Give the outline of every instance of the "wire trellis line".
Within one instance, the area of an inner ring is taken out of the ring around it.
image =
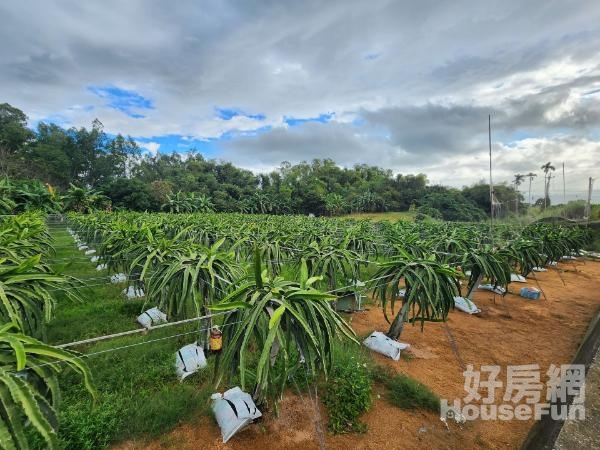
[[[147,328],[141,328],[91,338],[58,345],[55,347],[62,348],[66,348],[94,343],[110,339],[142,333],[145,333],[156,330],[203,320],[221,316],[229,313],[229,311],[225,312],[221,312],[182,320],[174,322],[169,322],[157,325]]]
[[[209,330],[209,328],[202,328],[196,330],[158,338],[117,347],[90,353],[77,355],[73,355],[74,358],[81,359],[99,355],[130,348],[153,343],[174,338],[198,333]],[[58,361],[54,361],[34,366],[27,367],[23,370],[30,370],[47,366],[57,365],[67,363],[67,360],[62,360]],[[222,328],[242,322],[243,321],[237,321],[222,326]]]

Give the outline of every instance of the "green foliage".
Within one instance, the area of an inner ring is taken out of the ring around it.
[[[388,335],[395,339],[400,336],[405,320],[411,323],[420,322],[422,330],[426,321],[444,321],[450,309],[454,307],[454,298],[461,291],[457,279],[458,273],[447,265],[438,261],[433,254],[426,258],[415,256],[400,250],[399,254],[380,264],[378,270],[374,276],[374,292],[380,303],[386,320],[390,323],[388,316],[388,303],[393,314],[399,297],[400,283],[404,281],[406,292],[401,299],[402,307],[391,324]]]
[[[334,355],[334,364],[326,383],[326,392],[324,398],[324,402],[328,409],[330,430],[335,434],[349,432],[366,432],[366,425],[360,421],[360,416],[371,407],[371,361],[358,346],[350,344],[348,345],[336,345]]]
[[[481,281],[480,277],[488,278],[492,285],[505,287],[511,280],[511,268],[509,264],[509,259],[504,257],[506,255],[487,245],[478,249],[471,249],[463,254],[461,261],[461,266],[464,271],[470,271],[469,279],[467,287],[468,294],[466,295],[470,298],[473,291]]]
[[[88,213],[96,209],[99,209],[106,205],[108,200],[100,191],[85,187],[78,187],[71,183],[65,197],[65,210],[75,211],[81,213]]]
[[[440,400],[438,396],[426,386],[414,379],[404,374],[398,373],[394,373],[391,369],[381,366],[377,366],[373,371],[373,380],[382,384],[386,389],[386,399],[392,404],[404,410],[425,409],[435,412],[439,412]]]
[[[424,211],[428,211],[427,215],[437,218],[442,218],[449,221],[478,221],[484,219],[486,214],[480,209],[470,200],[465,197],[458,189],[450,189],[439,186],[435,186],[421,201],[423,207],[428,208]],[[433,213],[434,209],[438,213]]]
[[[371,287],[389,303],[404,284],[409,293],[393,325],[444,319],[458,292],[456,266],[476,268],[499,282],[506,280],[507,268],[521,267],[531,255],[547,250],[553,254],[582,247],[587,236],[577,228],[547,225],[528,227],[500,224],[494,227],[494,249],[489,244],[489,229],[486,223],[413,222],[381,223],[334,218],[238,214],[137,213],[121,211],[112,213],[69,214],[69,222],[85,242],[97,249],[102,261],[109,263],[112,270],[126,271],[142,284],[151,302],[168,308],[168,302],[191,305],[194,313],[199,304],[223,312],[224,350],[218,358],[209,358],[209,366],[215,364],[216,388],[241,385],[266,407],[276,406],[286,389],[319,381],[333,386],[330,399],[352,398],[348,410],[341,410],[332,428],[361,430],[358,417],[366,402],[362,388],[355,399],[345,394],[349,381],[365,388],[362,368],[346,375],[351,363],[346,360],[358,346],[343,346],[338,359],[337,336],[352,338],[348,325],[330,308],[331,296],[315,288],[330,285],[320,278],[330,272],[336,287],[355,274],[362,280],[384,276]],[[100,393],[98,421],[116,425],[106,433],[86,423],[89,403],[76,389],[65,394],[69,404],[79,404],[68,413],[73,442],[96,442],[100,445],[159,430],[165,431],[174,424],[206,409],[206,398],[215,386],[207,383],[208,368],[180,384],[173,381],[173,351],[196,338],[195,333],[187,339],[167,340],[90,358]],[[93,298],[88,304],[63,304],[48,333],[53,340],[65,341],[130,329],[143,301],[123,302],[118,299],[121,286],[105,286],[89,291]],[[393,381],[386,389],[391,399],[406,407],[432,407],[436,403],[422,386],[393,374],[388,377]],[[95,268],[87,263],[69,267],[73,274],[95,276]],[[138,344],[148,337],[138,336],[118,339],[119,344]],[[342,266],[356,263],[356,259],[369,260],[375,264],[355,266],[356,273]],[[114,346],[115,342],[91,346],[87,351],[99,351]],[[228,274],[228,266],[254,269]],[[152,338],[166,336],[161,329],[152,332]],[[182,332],[198,327],[182,325]],[[200,292],[211,284],[216,290]],[[211,264],[224,264],[219,268],[210,269]],[[57,253],[62,259],[72,253]],[[265,179],[264,188],[273,187]],[[198,398],[189,394],[199,390]]]
[[[210,305],[218,297],[222,297],[229,289],[233,281],[237,280],[242,274],[241,267],[235,262],[233,251],[224,251],[220,249],[224,242],[223,239],[208,247],[190,243],[178,251],[166,254],[156,266],[148,281],[148,298],[155,302],[169,317],[178,318],[198,316],[206,305]]]
[[[42,261],[42,254],[51,251],[50,243],[43,220],[40,216],[30,214],[22,216],[16,216],[0,222],[0,323],[12,322],[23,332],[38,337],[43,335],[44,325],[52,316],[56,301],[56,289],[63,288],[73,288],[73,279],[58,274]],[[78,297],[69,291],[72,300]]]
[[[346,210],[347,206],[345,201],[341,194],[335,193],[331,193],[326,195],[325,200],[325,207],[327,211],[330,215],[338,215],[342,213]]]
[[[354,333],[346,322],[328,304],[335,296],[324,293],[311,287],[320,277],[310,277],[305,262],[300,267],[300,282],[287,281],[281,277],[270,278],[265,271],[261,271],[259,252],[255,247],[254,276],[248,281],[243,283],[220,303],[213,306],[214,310],[233,310],[226,317],[223,323],[224,330],[223,334],[224,350],[219,357],[216,376],[217,386],[235,370],[238,374],[241,387],[244,391],[247,386],[247,370],[253,373],[253,396],[261,404],[271,401],[276,408],[283,395],[289,375],[303,366],[309,376],[314,376],[321,371],[328,375],[333,363],[333,344],[340,335],[354,341]],[[250,367],[248,361],[253,348],[259,355],[257,362]],[[280,370],[271,370],[275,364],[280,364]]]
[[[124,209],[136,211],[158,211],[160,206],[154,199],[148,185],[136,179],[119,178],[107,184],[102,186],[102,193],[111,199],[112,205],[115,209]]]
[[[36,180],[11,180],[3,177],[0,181],[0,214],[16,214],[34,210],[50,213],[55,213],[62,210],[62,199],[53,187],[49,184],[45,186],[40,182]]]
[[[45,344],[33,338],[20,333],[17,325],[9,322],[0,327],[0,447],[4,449],[27,449],[29,446],[24,424],[27,419],[45,442],[47,448],[56,449],[58,443],[56,431],[58,425],[57,414],[60,392],[57,377],[62,368],[60,364],[51,364],[57,362],[62,363],[76,371],[83,379],[87,391],[95,397],[96,393],[92,380],[91,372],[85,363],[71,353]]]
[[[309,273],[322,276],[327,282],[327,288],[332,290],[339,286],[341,281],[341,286],[346,285],[352,280],[357,279],[359,270],[359,264],[360,256],[357,252],[347,249],[349,242],[346,240],[342,242],[329,238],[323,238],[321,242],[313,241],[308,245],[303,247],[300,252],[295,252],[294,256],[298,259],[297,265],[300,266],[301,260],[305,262],[308,268]]]
[[[437,209],[428,205],[423,205],[416,208],[416,213],[415,220],[419,221],[428,218],[438,219],[442,219],[443,217],[442,213]]]
[[[115,439],[115,431],[123,427],[124,415],[129,412],[124,406],[125,399],[117,395],[102,395],[102,400],[93,405],[81,398],[74,398],[67,396],[64,400],[64,405],[60,411],[59,418],[61,424],[59,438],[61,447],[68,449],[92,450],[106,448]],[[44,448],[39,444],[37,448]]]
[[[207,213],[213,211],[213,204],[210,198],[204,194],[197,195],[193,192],[185,194],[179,190],[176,194],[167,194],[166,203],[161,206],[161,209],[166,210],[172,213],[183,213],[200,212]]]
[[[515,211],[515,200],[519,200],[519,211],[526,211],[525,205],[523,202],[524,198],[520,192],[516,190],[514,186],[509,186],[505,184],[496,184],[493,186],[495,199],[502,204],[500,211],[496,213],[496,217],[503,218],[508,217],[509,213]],[[463,195],[477,206],[484,213],[489,216],[491,206],[490,201],[490,188],[489,184],[483,183],[477,183],[462,189]]]

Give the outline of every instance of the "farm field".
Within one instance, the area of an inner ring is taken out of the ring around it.
[[[414,220],[414,213],[408,212],[399,212],[393,211],[395,212],[369,213],[354,213],[348,214],[342,217],[352,219],[361,220],[384,221],[395,222],[399,220],[405,220],[410,221]]]
[[[439,399],[462,399],[465,366],[539,364],[541,368],[569,362],[600,303],[593,295],[599,287],[600,264],[571,256],[590,240],[587,229],[540,224],[524,227],[499,223],[490,237],[488,224],[361,220],[232,214],[150,214],[122,213],[69,214],[68,219],[43,223],[40,216],[28,215],[4,220],[5,253],[16,261],[23,261],[16,248],[42,252],[45,265],[38,269],[48,276],[50,302],[38,307],[49,318],[42,324],[26,315],[22,320],[50,346],[68,345],[94,379],[84,385],[77,371],[65,370],[53,382],[61,386],[58,441],[61,448],[233,448],[273,446],[274,437],[284,448],[381,448],[419,447],[424,441],[435,448],[518,448],[533,421],[476,421],[446,426],[439,420]],[[263,419],[237,434],[225,446],[211,411],[210,395],[238,385],[251,394],[263,412]],[[207,367],[184,372],[187,378],[180,383],[173,362],[180,347],[194,343],[208,352],[208,330],[215,325],[221,326],[223,350],[216,356],[207,352]],[[375,329],[412,346],[398,362],[370,352],[358,344]],[[541,288],[544,294],[537,302],[517,296],[520,283],[510,283],[516,273],[527,276],[527,286]],[[135,317],[152,307],[165,311],[169,323],[152,322],[148,329],[141,328]],[[468,315],[453,308],[457,294],[482,309],[478,315]],[[343,301],[354,300],[361,295],[364,311],[347,313]],[[509,291],[503,296],[476,288],[485,281]],[[40,437],[27,430],[34,448],[46,448]],[[27,230],[27,238],[38,245],[29,249],[20,230]],[[140,298],[124,298],[127,291],[141,292]],[[533,268],[549,265],[548,272],[533,272]],[[21,240],[5,240],[13,234]]]
[[[488,364],[510,365],[537,364],[544,368],[552,364],[566,364],[571,361],[594,313],[600,309],[600,297],[594,294],[600,287],[600,262],[567,264],[563,269],[564,285],[556,272],[536,274],[548,300],[529,302],[511,293],[505,297],[510,319],[498,296],[495,300],[493,294],[481,291],[475,295],[475,302],[484,310],[480,318],[455,311],[450,313],[448,324],[457,343],[460,355],[465,364],[481,365]],[[452,423],[448,431],[435,412],[403,411],[386,401],[382,387],[376,387],[373,407],[363,417],[369,429],[365,434],[326,435],[326,446],[331,449],[421,448],[446,449],[457,448],[472,449],[519,448],[534,421],[474,421],[461,426]],[[258,449],[265,448],[318,449],[319,442],[314,423],[314,408],[308,398],[292,395],[284,401],[281,417],[270,419],[239,434],[234,441],[222,445],[219,430],[208,417],[201,417],[177,428],[167,435],[153,441],[130,441],[114,447],[119,449],[204,448]],[[403,340],[412,345],[407,358],[396,363],[380,355],[373,356],[377,363],[389,367],[395,372],[407,374],[424,383],[443,398],[460,398],[464,397],[462,369],[451,349],[443,324],[429,324],[423,334],[418,327],[407,327]],[[350,318],[353,327],[361,337],[375,329],[386,329],[387,325],[379,311],[373,307],[367,312],[353,314]]]

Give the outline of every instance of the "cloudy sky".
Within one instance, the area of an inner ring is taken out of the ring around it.
[[[270,169],[285,160],[292,162],[328,157],[345,166],[366,162],[404,173],[425,172],[431,181],[456,186],[471,184],[488,176],[487,135],[488,113],[492,116],[495,181],[509,181],[515,173],[538,172],[533,188],[541,196],[542,186],[541,165],[550,160],[557,168],[553,196],[562,198],[562,162],[566,164],[567,197],[585,198],[588,176],[600,176],[600,1],[517,0],[487,1],[393,1],[389,0],[331,1],[181,1],[79,1],[7,0],[0,3],[0,102],[8,102],[27,112],[33,127],[38,121],[50,121],[65,126],[88,126],[98,117],[107,132],[129,134],[149,152],[185,152],[194,147],[209,158],[223,159],[256,171]]]

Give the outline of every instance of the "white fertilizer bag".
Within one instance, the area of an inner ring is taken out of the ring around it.
[[[110,280],[112,284],[116,284],[124,282],[127,280],[127,275],[123,273],[118,273],[111,276]]]
[[[167,322],[167,316],[156,307],[154,307],[144,312],[137,318],[137,322],[141,324],[145,328],[150,328],[156,325]]]
[[[175,366],[177,375],[180,381],[182,381],[200,369],[205,368],[207,364],[203,349],[195,343],[189,344],[179,349],[176,354],[176,361]]]
[[[546,268],[538,267],[533,267],[532,271],[533,270],[535,272],[547,272],[547,269]]]
[[[87,250],[89,247],[87,245],[81,244],[83,245],[79,245],[78,250],[83,251],[83,250]]]
[[[405,289],[401,289],[398,291],[397,298],[404,298],[406,294],[406,290]]]
[[[458,296],[454,298],[455,307],[460,310],[466,313],[471,314],[477,314],[482,311],[470,300],[466,298]]]
[[[97,256],[92,256],[90,260],[93,263],[95,263],[99,261],[99,257]]]
[[[250,395],[244,392],[239,387],[235,387],[222,394],[216,393],[211,396],[213,403],[213,412],[222,433],[223,443],[225,443],[236,433],[256,419],[260,418],[262,414],[257,408]]]
[[[122,290],[122,294],[128,298],[128,299],[141,298],[145,296],[143,289],[139,288],[135,288],[134,286],[130,286],[127,288]]]
[[[558,262],[554,261],[549,261],[547,265],[552,267],[556,267],[558,264]]]
[[[396,361],[400,359],[401,351],[409,348],[409,344],[399,342],[392,339],[381,332],[375,331],[363,341],[364,345],[371,350],[384,355]]]
[[[495,287],[491,284],[487,283],[489,284],[483,284],[478,286],[478,289],[486,290],[491,291],[499,295],[503,295],[506,293],[506,289],[503,287],[499,286],[495,286]]]
[[[105,263],[97,265],[96,269],[97,271],[101,271],[107,269],[107,265],[108,264]]]
[[[86,250],[85,253],[86,256],[92,255],[96,253],[96,250],[92,249],[88,249],[90,250]]]
[[[518,282],[525,283],[527,282],[526,278],[521,275],[515,274],[511,274],[511,282]]]

